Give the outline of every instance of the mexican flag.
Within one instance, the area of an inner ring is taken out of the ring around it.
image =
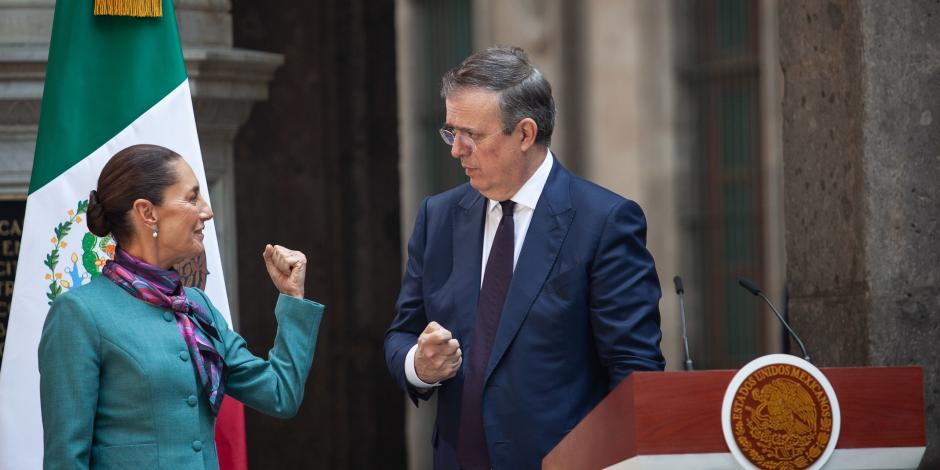
[[[184,157],[194,170],[208,200],[207,186],[172,0],[137,1],[137,8],[122,13],[133,16],[96,16],[95,12],[121,14],[122,0],[73,0],[56,2],[52,36],[37,139],[4,356],[0,370],[0,470],[42,469],[43,446],[37,349],[44,320],[54,298],[98,276],[106,258],[113,255],[114,243],[109,237],[99,238],[89,232],[84,221],[89,191],[95,188],[101,169],[113,154],[133,144],[146,143],[164,146]],[[184,267],[183,276],[194,285],[201,285],[229,322],[230,317],[214,225],[210,222],[205,229],[205,257]],[[229,398],[219,415],[216,431],[221,468],[245,468],[243,409]],[[141,11],[139,4],[149,2],[150,7]],[[95,2],[109,7],[101,10]]]

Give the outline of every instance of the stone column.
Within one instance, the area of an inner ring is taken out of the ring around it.
[[[233,319],[238,320],[236,249],[234,195],[233,140],[238,129],[246,119],[253,103],[267,99],[267,85],[282,60],[280,55],[232,48],[232,25],[229,0],[177,0],[175,4],[183,51],[191,87],[196,118],[211,197],[216,216],[215,220]],[[0,0],[0,197],[25,197],[32,165],[55,1],[49,0]]]
[[[0,197],[11,198],[25,198],[32,166],[46,63],[51,32],[54,0],[0,0]]]
[[[940,341],[940,223],[940,135],[933,117],[940,112],[940,4],[909,0],[891,2],[842,0],[787,2],[780,10],[781,63],[784,75],[783,126],[787,268],[791,297],[790,314],[818,366],[919,365],[924,367],[928,440],[924,469],[940,466]]]
[[[668,2],[652,0],[625,2],[618,0],[591,0],[584,3],[586,23],[584,58],[587,82],[583,84],[584,106],[585,154],[582,174],[590,180],[635,201],[643,208],[647,221],[647,246],[654,258],[663,293],[660,308],[663,337],[661,346],[668,368],[680,370],[684,363],[678,305],[672,280],[674,275],[682,275],[679,255],[681,226],[677,214],[676,187],[681,184],[680,161],[677,155],[678,120],[675,96],[678,88],[674,52],[673,6]]]

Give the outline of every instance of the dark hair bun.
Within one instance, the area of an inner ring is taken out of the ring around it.
[[[105,213],[104,207],[99,203],[96,190],[92,190],[89,195],[89,201],[87,209],[87,225],[90,232],[97,236],[103,237],[111,233],[111,225]]]

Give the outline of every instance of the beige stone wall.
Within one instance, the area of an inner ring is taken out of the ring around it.
[[[417,113],[418,103],[422,98],[420,93],[434,93],[434,90],[421,89],[416,79],[421,67],[421,57],[411,52],[418,49],[419,34],[418,29],[423,27],[416,15],[413,0],[395,0],[397,53],[396,64],[399,100],[399,135],[400,157],[399,163],[401,214],[400,224],[402,245],[402,270],[407,259],[407,245],[420,202],[429,192],[430,187],[419,164],[418,154],[421,140]],[[409,470],[423,470],[433,468],[431,440],[436,412],[436,395],[417,409],[406,396],[402,398],[405,409],[405,430]]]
[[[678,227],[674,196],[677,185],[674,113],[675,75],[671,51],[672,37],[670,3],[654,0],[625,2],[617,0],[592,0],[586,17],[588,24],[586,42],[589,74],[586,142],[590,143],[585,177],[639,203],[646,213],[648,225],[648,247],[654,256],[663,290],[663,299],[660,304],[663,335],[662,347],[669,369],[680,369],[684,360],[681,350],[681,329],[672,279],[678,273]]]
[[[764,189],[764,210],[766,214],[764,236],[764,258],[766,262],[764,277],[769,298],[776,300],[783,298],[783,287],[786,281],[786,261],[784,215],[782,133],[783,72],[780,66],[778,16],[778,0],[760,0],[761,39],[761,90],[763,127],[762,128],[763,141]],[[766,335],[768,348],[775,352],[780,351],[782,347],[781,333],[783,328],[776,320],[767,321]]]

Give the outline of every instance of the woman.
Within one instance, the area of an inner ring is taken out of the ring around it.
[[[39,348],[39,365],[46,468],[116,468],[215,469],[218,465],[214,442],[215,417],[225,393],[260,411],[284,419],[297,413],[312,360],[323,306],[303,298],[306,261],[304,254],[268,244],[262,254],[269,275],[280,293],[274,312],[280,327],[267,361],[250,354],[242,337],[232,331],[201,289],[183,288],[173,264],[196,257],[203,251],[204,227],[214,214],[200,194],[199,184],[192,170],[180,156],[167,149],[151,145],[136,145],[118,152],[102,170],[96,191],[91,191],[87,213],[88,229],[97,236],[112,235],[118,242],[114,260],[107,262],[100,277],[57,298],[46,319]]]

